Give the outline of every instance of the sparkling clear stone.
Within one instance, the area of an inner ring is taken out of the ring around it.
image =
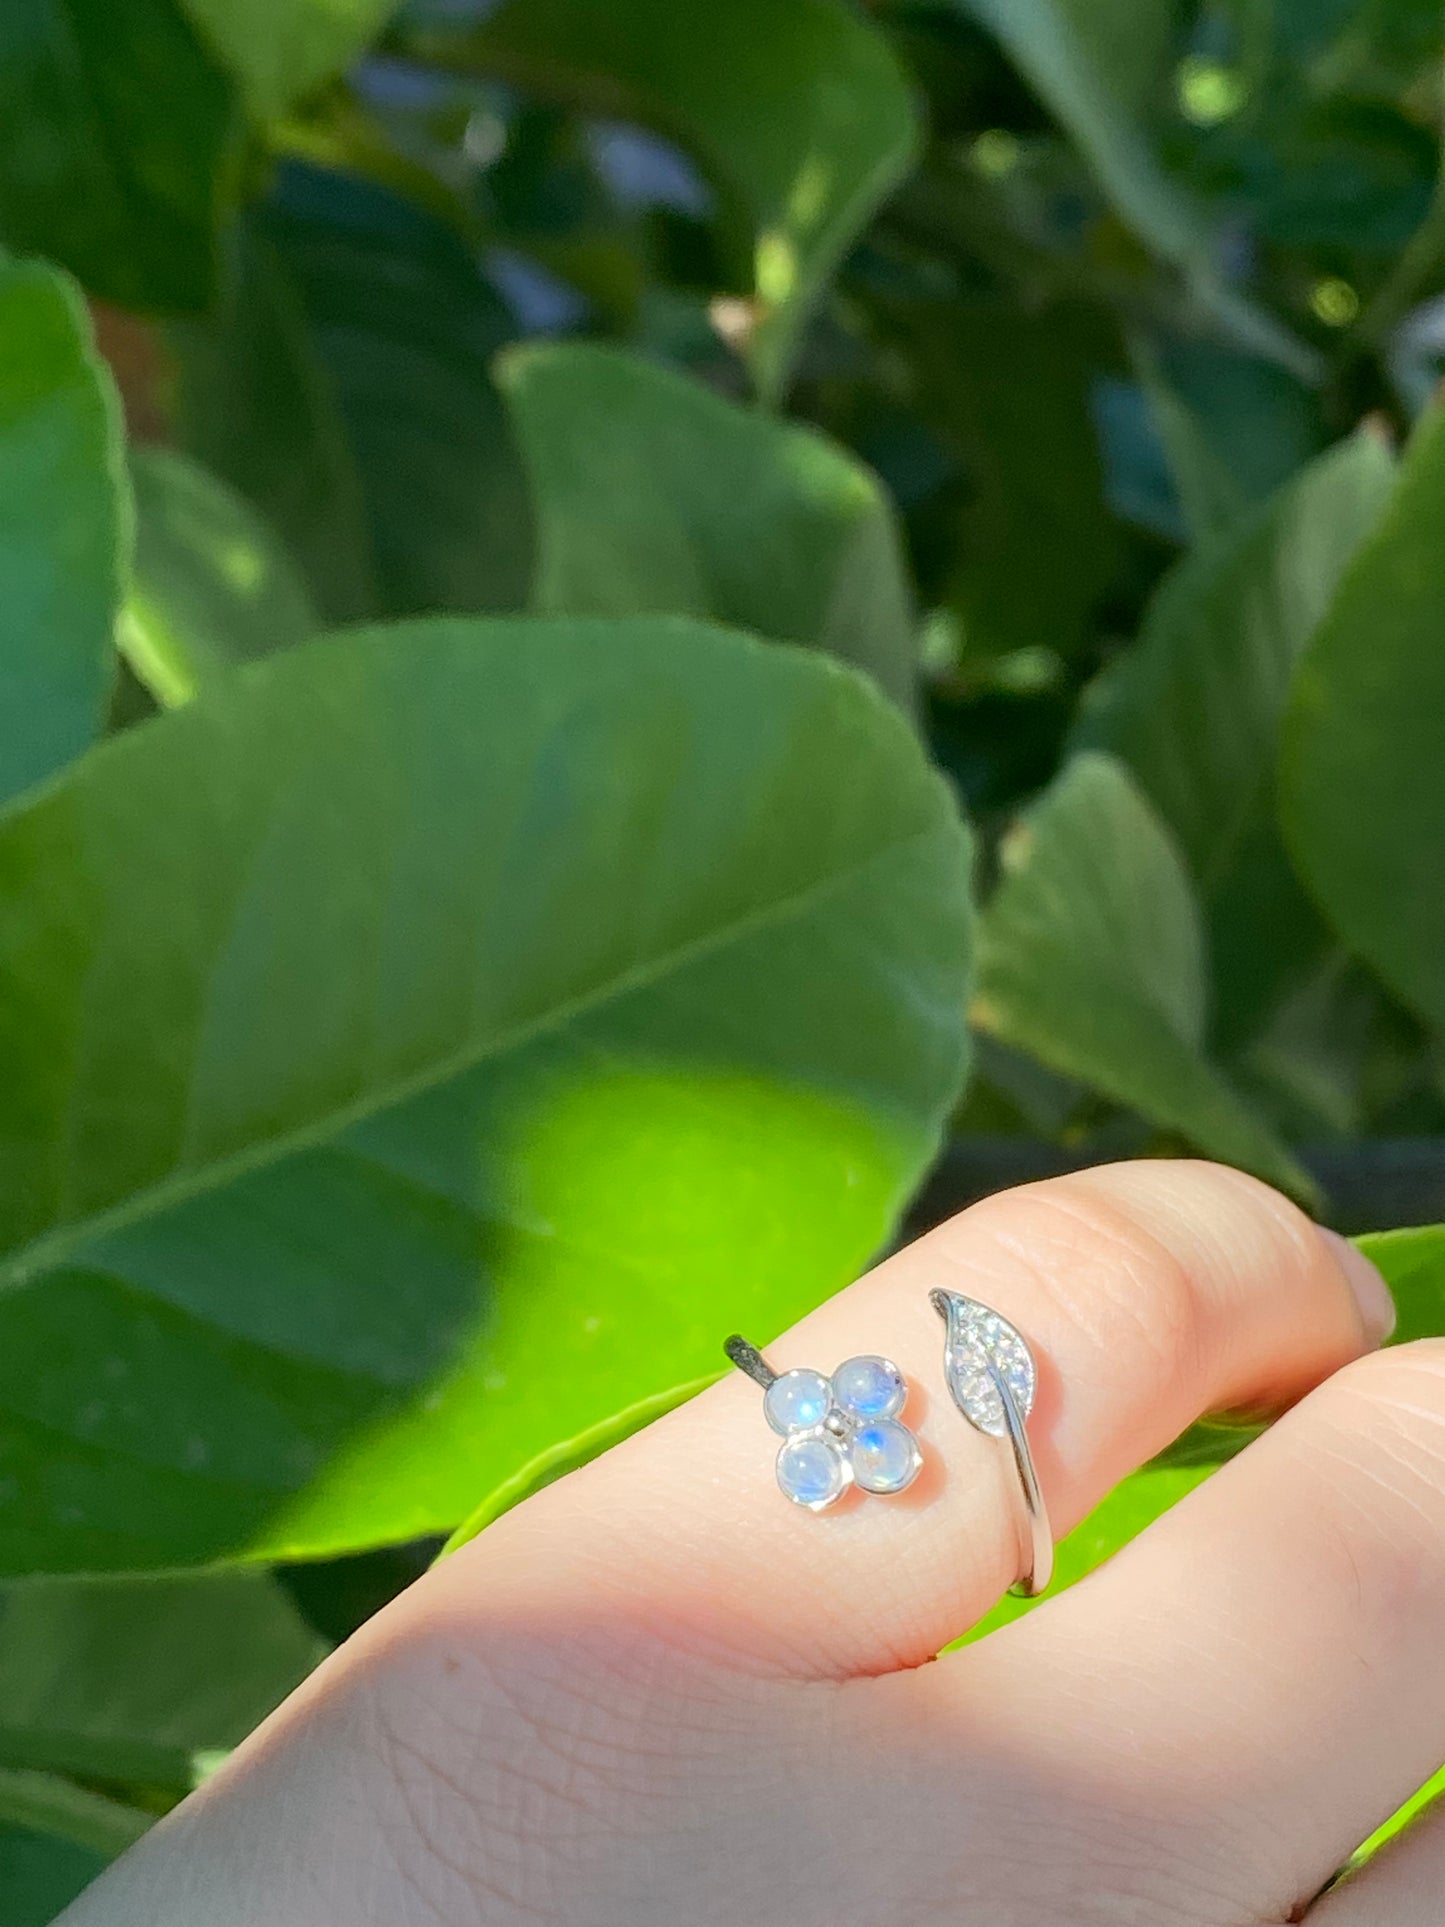
[[[765,1393],[764,1408],[768,1422],[774,1431],[783,1435],[812,1429],[822,1424],[833,1403],[832,1384],[823,1374],[807,1369],[796,1369],[780,1375]]]
[[[894,1418],[903,1407],[906,1397],[906,1385],[897,1367],[880,1356],[866,1355],[848,1359],[833,1373],[833,1392],[837,1404],[852,1417],[862,1420]]]
[[[848,1463],[841,1445],[829,1435],[789,1437],[780,1448],[776,1463],[777,1482],[784,1494],[796,1503],[813,1510],[820,1510],[838,1498],[846,1488],[850,1479]]]
[[[948,1294],[948,1336],[946,1352],[946,1373],[955,1401],[978,1428],[994,1436],[1005,1437],[1007,1429],[1002,1404],[987,1367],[990,1360],[1008,1385],[1022,1418],[1030,1416],[1036,1393],[1036,1371],[1030,1351],[1017,1330],[998,1313],[958,1294]]]
[[[851,1457],[854,1480],[865,1491],[878,1494],[898,1493],[910,1484],[920,1468],[921,1458],[915,1438],[909,1429],[895,1418],[884,1417],[858,1426],[851,1439]]]

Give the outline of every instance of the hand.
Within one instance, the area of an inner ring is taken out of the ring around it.
[[[1340,1862],[1445,1758],[1445,1348],[1430,1343],[1368,1358],[1392,1314],[1374,1268],[1251,1179],[1201,1164],[1150,1163],[1099,1170],[991,1199],[889,1260],[768,1349],[775,1364],[830,1367],[853,1352],[884,1351],[902,1364],[928,1465],[910,1492],[809,1517],[779,1496],[758,1389],[739,1374],[508,1515],[392,1605],[328,1662],[225,1767],[74,1906],[66,1927],[633,1927],[1085,1927],[1231,1927],[1309,1918],[1312,1927],[1422,1927],[1439,1921],[1445,1830],[1428,1821],[1349,1884],[1310,1905]],[[1040,1358],[1040,1398],[1030,1427],[1048,1505],[1061,1532],[1203,1411],[1296,1404],[1274,1428],[1089,1580],[976,1646],[929,1665],[939,1648],[986,1611],[1016,1574],[1016,1493],[1007,1456],[962,1421],[942,1389],[940,1327],[926,1295],[938,1283],[976,1293],[1019,1324]]]

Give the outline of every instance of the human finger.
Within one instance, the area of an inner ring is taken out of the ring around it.
[[[630,1598],[670,1635],[729,1649],[757,1668],[828,1677],[918,1664],[986,1611],[1018,1573],[1018,1478],[1005,1446],[975,1432],[951,1405],[941,1377],[941,1328],[928,1296],[935,1286],[961,1291],[996,1308],[1027,1337],[1040,1363],[1039,1399],[1029,1427],[1045,1497],[1057,1529],[1067,1530],[1123,1476],[1210,1408],[1285,1403],[1376,1342],[1391,1313],[1375,1270],[1269,1188],[1223,1166],[1154,1160],[1058,1178],[988,1200],[883,1263],[767,1348],[773,1366],[832,1372],[842,1359],[878,1353],[898,1363],[911,1389],[901,1417],[917,1430],[925,1467],[910,1490],[884,1499],[854,1494],[815,1518],[787,1503],[773,1480],[779,1441],[764,1420],[762,1393],[740,1372],[509,1515],[447,1563],[433,1584],[465,1589],[512,1615],[582,1582],[611,1604]]]

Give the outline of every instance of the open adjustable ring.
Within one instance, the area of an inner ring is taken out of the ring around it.
[[[830,1377],[807,1368],[775,1373],[755,1347],[736,1334],[723,1346],[731,1362],[764,1389],[764,1413],[771,1428],[783,1438],[775,1462],[780,1490],[795,1503],[817,1513],[832,1504],[852,1486],[874,1494],[895,1494],[911,1485],[923,1462],[915,1434],[898,1418],[907,1397],[907,1383],[896,1365],[879,1355],[860,1355],[844,1361]]]
[[[1052,1575],[1054,1550],[1051,1527],[1040,1490],[1026,1429],[1038,1386],[1036,1366],[1026,1341],[1006,1319],[985,1305],[962,1294],[935,1288],[928,1296],[945,1324],[945,1376],[953,1401],[972,1425],[985,1435],[1009,1440],[1022,1500],[1019,1577],[1011,1591],[1031,1598],[1046,1589]]]

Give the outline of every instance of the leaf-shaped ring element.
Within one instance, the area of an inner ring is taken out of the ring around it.
[[[804,1368],[777,1374],[751,1344],[735,1334],[723,1346],[731,1362],[763,1388],[765,1417],[782,1439],[775,1466],[779,1486],[787,1498],[813,1512],[824,1510],[852,1486],[876,1494],[896,1494],[911,1485],[923,1462],[916,1436],[898,1417],[907,1398],[907,1384],[896,1365],[879,1355],[860,1355],[844,1361],[830,1377]]]
[[[1038,1389],[1035,1361],[1024,1338],[1000,1313],[962,1294],[935,1288],[928,1295],[945,1324],[945,1379],[956,1406],[978,1431],[1010,1442],[1023,1502],[1019,1579],[1010,1590],[1026,1598],[1044,1591],[1053,1573],[1054,1543],[1025,1428]]]

